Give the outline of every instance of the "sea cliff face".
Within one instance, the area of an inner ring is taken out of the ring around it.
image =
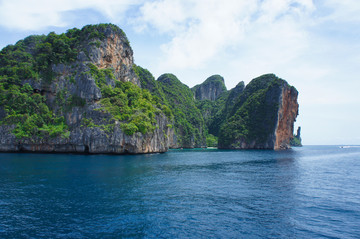
[[[294,123],[298,114],[298,110],[299,106],[297,101],[298,93],[294,87],[291,87],[287,84],[283,84],[282,91],[280,97],[280,106],[278,112],[277,124],[275,132],[276,141],[275,142],[274,149],[286,149],[290,148],[290,142],[293,136]]]
[[[13,152],[23,151],[30,152],[111,153],[117,154],[166,152],[170,148],[197,148],[209,145],[233,149],[288,149],[293,135],[293,125],[298,113],[297,91],[286,82],[272,74],[264,75],[254,79],[247,85],[241,82],[233,89],[227,91],[223,77],[215,74],[191,89],[183,83],[173,74],[163,74],[156,80],[149,71],[139,66],[134,65],[133,52],[126,36],[120,28],[111,24],[101,24],[78,29],[71,29],[65,34],[50,33],[46,36],[30,36],[4,48],[0,53],[0,151]]]
[[[143,153],[166,152],[170,145],[174,144],[174,130],[169,126],[172,122],[155,104],[151,96],[139,89],[140,81],[133,69],[133,53],[125,34],[115,26],[110,24],[94,26],[90,30],[86,27],[76,32],[79,37],[70,39],[82,39],[79,43],[71,47],[77,50],[76,55],[72,61],[51,63],[43,72],[39,72],[40,77],[28,77],[19,79],[20,88],[17,93],[19,96],[26,95],[28,101],[36,99],[44,107],[48,108],[56,120],[50,119],[50,126],[43,122],[45,117],[38,120],[31,112],[22,113],[21,109],[18,109],[19,115],[23,119],[12,125],[11,106],[16,108],[16,104],[12,102],[10,89],[4,88],[4,94],[7,94],[9,99],[4,99],[5,105],[0,107],[0,120],[4,121],[0,127],[0,151],[61,152],[88,153]],[[27,44],[25,40],[22,49],[26,49],[24,54],[35,55],[39,45],[48,43]],[[34,119],[36,125],[28,131],[25,127],[19,128],[19,124],[29,127],[28,121]],[[63,127],[58,134],[51,132],[48,127],[58,127],[59,125]],[[49,37],[57,37],[51,34],[45,39],[40,40],[47,42]],[[55,43],[50,41],[53,47],[52,51],[55,51]],[[151,112],[143,113],[147,108],[151,108]],[[25,84],[31,91],[23,89]],[[37,71],[36,65],[31,70]],[[134,120],[136,114],[138,118]],[[145,125],[144,121],[149,121]]]
[[[119,80],[125,82],[129,81],[139,86],[140,86],[140,82],[133,69],[134,60],[133,57],[133,51],[129,44],[129,42],[126,37],[123,33],[109,27],[104,30],[105,39],[100,41],[96,41],[97,45],[93,44],[86,44],[86,49],[91,62],[101,69],[113,69],[113,73],[115,77],[115,80]]]
[[[68,138],[59,137],[51,138],[34,138],[17,139],[14,134],[9,133],[16,127],[12,126],[0,126],[0,151],[7,152],[21,152],[76,153],[99,153],[122,154],[127,153],[131,154],[144,153],[165,152],[168,150],[170,142],[168,135],[173,135],[172,130],[166,126],[168,123],[166,117],[159,117],[158,121],[159,129],[146,134],[136,133],[130,136],[125,134],[121,129],[119,125],[116,125],[111,132],[107,132],[99,127],[81,127],[71,130]]]
[[[227,117],[222,124],[219,134],[219,148],[242,149],[285,149],[290,148],[290,141],[293,136],[293,125],[298,113],[298,105],[297,101],[298,91],[293,87],[289,86],[287,82],[271,74],[267,74],[259,77],[250,82],[245,88],[243,92],[237,97],[237,100]]]

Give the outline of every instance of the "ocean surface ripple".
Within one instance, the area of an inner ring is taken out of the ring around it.
[[[285,151],[249,150],[242,151],[201,149],[195,150],[172,150],[165,154],[131,155],[120,156],[112,155],[22,154],[0,154],[0,238],[201,238],[360,238],[360,147],[314,146],[306,146]]]

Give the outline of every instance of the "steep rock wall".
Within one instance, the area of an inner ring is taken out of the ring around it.
[[[278,118],[275,133],[276,140],[275,141],[274,149],[286,149],[290,148],[290,141],[293,136],[293,131],[294,123],[298,114],[298,108],[299,106],[297,101],[298,93],[295,88],[291,87],[286,84],[283,88],[280,98],[280,107],[278,113]]]
[[[14,128],[14,126],[0,126],[0,151],[5,152],[33,152],[66,153],[99,153],[122,154],[126,153],[133,154],[143,153],[166,152],[171,144],[171,137],[173,134],[173,130],[167,127],[168,122],[166,116],[159,116],[157,120],[159,126],[154,132],[150,132],[144,135],[140,133],[137,133],[131,136],[125,134],[117,124],[111,132],[106,132],[100,128],[80,127],[72,130],[68,138],[57,137],[53,138],[43,138],[17,139],[11,132]]]
[[[141,85],[133,69],[134,60],[133,57],[133,52],[125,35],[113,30],[112,28],[108,28],[104,31],[105,39],[106,40],[98,41],[100,43],[99,47],[93,44],[88,44],[86,48],[89,54],[90,61],[94,63],[98,67],[102,69],[106,68],[108,69],[110,68],[114,70],[114,75],[116,79],[125,82],[129,81],[139,86]]]
[[[46,104],[52,112],[58,116],[63,116],[68,127],[69,137],[57,136],[39,137],[35,135],[29,138],[16,138],[13,131],[17,125],[0,124],[0,151],[11,152],[19,151],[34,152],[60,152],[83,153],[113,153],[117,154],[128,153],[143,153],[166,152],[170,146],[177,144],[173,129],[168,126],[172,124],[163,113],[157,113],[155,119],[155,129],[146,133],[137,132],[131,135],[125,133],[121,126],[125,122],[114,120],[109,112],[99,103],[103,96],[99,84],[103,84],[114,87],[117,81],[126,82],[131,82],[139,86],[139,80],[133,69],[133,52],[125,35],[119,28],[109,25],[104,28],[97,29],[104,36],[100,38],[89,38],[85,37],[78,47],[79,51],[74,62],[51,64],[52,79],[41,78],[37,79],[31,78],[25,79],[21,82],[22,86],[27,83],[34,89],[34,94],[40,94],[46,98]],[[2,106],[0,106],[0,120],[6,116]],[[102,73],[101,69],[108,70],[111,74]],[[95,74],[99,73],[103,74],[101,79]],[[35,51],[30,49],[30,53]]]
[[[174,125],[176,136],[173,141],[174,143],[171,148],[199,148],[206,147],[205,128],[204,120],[199,109],[196,107],[193,93],[190,88],[179,81],[175,75],[171,74],[162,74],[156,81],[163,92],[166,100],[169,104],[170,109],[173,111],[174,117]]]
[[[196,100],[208,100],[215,101],[222,93],[227,91],[227,90],[224,83],[224,78],[219,75],[213,75],[205,80],[203,83],[192,88]]]
[[[230,113],[220,129],[219,144],[219,148],[242,149],[285,149],[290,148],[290,141],[293,136],[293,128],[294,122],[298,114],[298,105],[297,101],[298,91],[293,87],[289,86],[287,82],[279,78],[272,74],[268,74],[259,77],[253,80],[248,84],[243,92],[238,96],[238,100],[230,111]]]

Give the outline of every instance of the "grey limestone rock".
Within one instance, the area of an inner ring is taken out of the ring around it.
[[[51,81],[43,79],[27,79],[21,82],[30,84],[35,92],[45,96],[47,105],[57,114],[64,117],[70,132],[69,137],[58,137],[38,138],[38,137],[18,139],[12,132],[16,125],[0,125],[0,151],[53,152],[90,153],[112,153],[116,154],[129,153],[145,153],[164,152],[168,150],[169,146],[177,144],[173,129],[167,126],[172,124],[165,115],[161,113],[156,116],[156,130],[145,134],[137,133],[130,135],[125,134],[121,128],[121,122],[113,121],[111,115],[98,103],[102,96],[101,91],[96,82],[96,76],[92,75],[89,63],[100,69],[110,69],[115,77],[105,76],[107,85],[114,86],[116,81],[131,82],[140,86],[139,80],[133,69],[133,52],[126,37],[121,30],[108,26],[103,31],[105,38],[85,41],[81,45],[83,50],[79,52],[75,62],[64,64],[53,64],[52,69],[54,77]],[[0,119],[5,116],[4,109],[0,106]],[[86,120],[91,120],[95,126],[85,125]],[[69,101],[68,108],[60,107]],[[100,44],[89,44],[97,40]]]
[[[227,91],[226,87],[225,86],[223,77],[219,75],[213,75],[206,79],[203,83],[192,88],[193,93],[194,91],[195,99],[200,100],[208,100],[215,101],[222,93]]]

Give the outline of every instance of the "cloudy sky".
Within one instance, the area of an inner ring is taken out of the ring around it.
[[[135,63],[148,69],[157,77],[164,73],[173,73],[184,83],[191,87],[202,82],[211,74],[221,74],[225,79],[227,88],[231,89],[240,81],[247,83],[252,79],[264,73],[274,73],[296,87],[299,93],[300,114],[295,126],[302,126],[303,144],[360,144],[360,2],[356,0],[176,0],[61,0],[0,0],[0,49],[31,34],[48,34],[51,30],[61,34],[70,28],[99,23],[114,23],[123,29],[127,35],[134,51]]]

